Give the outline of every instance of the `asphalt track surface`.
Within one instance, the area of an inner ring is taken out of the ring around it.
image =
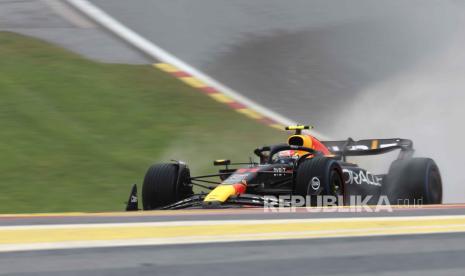
[[[231,275],[381,275],[462,275],[465,268],[465,234],[461,234],[411,236],[350,238],[334,239],[224,243],[200,245],[129,247],[113,249],[85,249],[61,251],[27,252],[0,254],[1,275],[125,275],[202,275],[206,276]]]
[[[321,210],[308,211],[305,209],[298,209],[294,212],[287,211],[279,212],[266,212],[260,208],[209,210],[197,209],[182,211],[163,211],[110,213],[80,214],[66,214],[24,215],[0,215],[0,226],[43,225],[72,224],[111,223],[122,223],[155,222],[213,220],[259,220],[282,219],[307,219],[336,218],[365,217],[389,217],[412,216],[442,216],[465,215],[465,207],[463,204],[440,207],[428,207],[416,208],[394,209],[390,212],[386,210],[378,212],[368,212],[361,210],[349,212],[328,212]]]
[[[60,250],[48,250],[0,253],[0,275],[235,275],[239,274],[278,275],[371,275],[375,273],[381,275],[462,275],[465,268],[465,233],[441,233],[437,234],[305,239],[257,241],[196,244],[131,246],[102,248],[88,248]],[[303,209],[295,213],[265,213],[260,209],[218,210],[165,211],[127,213],[75,214],[22,215],[0,216],[0,225],[4,226],[73,224],[129,222],[160,222],[200,220],[252,220],[316,218],[377,217],[465,215],[465,208],[462,204],[457,206],[404,209],[378,213],[338,213],[309,213]]]

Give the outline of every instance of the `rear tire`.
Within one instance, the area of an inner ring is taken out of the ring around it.
[[[143,210],[151,210],[165,206],[186,198],[193,194],[192,187],[189,182],[190,176],[190,171],[185,165],[179,164],[155,164],[149,168],[145,176],[142,189]]]
[[[322,195],[343,196],[343,186],[344,184],[342,170],[339,164],[336,160],[324,157],[317,156],[303,161],[299,166],[297,170],[296,179],[295,194],[306,197],[306,196],[310,196],[312,205],[316,205],[316,197]],[[337,204],[342,204],[342,202],[337,202]]]
[[[398,204],[438,204],[442,203],[442,182],[439,169],[434,160],[427,158],[410,158],[412,159],[397,160],[392,163],[386,178],[385,190],[384,194],[388,196],[390,203],[395,205]]]

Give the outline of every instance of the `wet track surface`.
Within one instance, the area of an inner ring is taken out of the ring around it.
[[[210,220],[257,220],[280,219],[308,219],[331,218],[364,217],[382,217],[405,216],[429,216],[452,215],[465,215],[465,206],[461,205],[454,205],[447,207],[431,207],[400,209],[393,209],[392,212],[386,210],[378,212],[368,212],[361,209],[353,211],[346,209],[346,211],[326,211],[322,209],[308,209],[304,208],[291,212],[287,210],[280,212],[267,212],[259,208],[240,209],[208,210],[160,211],[113,213],[78,214],[50,215],[43,216],[37,215],[12,215],[0,216],[0,226],[27,225],[79,224],[94,223],[123,223],[146,222],[185,221]]]
[[[0,275],[235,275],[239,274],[294,275],[300,274],[311,275],[391,275],[436,275],[440,274],[460,275],[465,268],[465,233],[460,233],[339,238],[327,238],[302,240],[254,241],[243,242],[147,246],[82,249],[52,250],[23,252],[0,253]],[[328,213],[318,212],[309,212],[305,209],[300,209],[293,213],[266,213],[261,209],[215,210],[160,211],[129,213],[100,213],[83,215],[75,214],[1,216],[0,225],[34,225],[139,222],[148,222],[222,220],[256,220],[305,218],[374,217],[451,215],[465,215],[465,208],[461,205],[412,209],[396,209],[391,212],[372,213],[368,212],[349,213],[337,212]]]
[[[236,275],[240,274],[275,275],[397,275],[461,275],[465,267],[465,234],[460,234],[408,236],[345,238],[310,240],[275,241],[223,243],[200,245],[129,247],[106,249],[89,249],[11,253],[0,254],[1,275],[210,275]]]

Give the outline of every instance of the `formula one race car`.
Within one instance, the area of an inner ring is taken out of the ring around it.
[[[347,201],[352,196],[370,197],[369,203],[373,204],[382,196],[386,196],[391,204],[398,204],[405,201],[426,204],[438,204],[442,202],[442,182],[438,166],[431,158],[412,158],[414,150],[412,141],[405,139],[374,139],[355,141],[351,138],[341,141],[320,141],[311,135],[302,133],[309,126],[290,126],[285,128],[296,132],[288,138],[287,143],[265,146],[255,149],[254,153],[259,158],[259,162],[233,163],[228,160],[214,160],[214,166],[225,166],[218,173],[192,177],[187,165],[182,162],[156,164],[150,167],[145,176],[142,189],[143,210],[165,209],[231,207],[236,206],[263,206],[270,203],[291,206],[293,201],[276,200],[284,195],[304,197],[311,205],[315,205],[319,196],[332,196],[338,200],[337,205],[352,204]],[[399,156],[391,165],[387,174],[375,175],[346,160],[347,156],[361,156],[383,154],[395,150],[400,150]],[[138,210],[137,188],[134,184],[126,210]],[[210,191],[194,194],[192,186],[197,186]]]

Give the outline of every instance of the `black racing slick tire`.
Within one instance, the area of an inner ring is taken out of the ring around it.
[[[339,197],[343,196],[344,183],[343,178],[342,170],[339,164],[336,160],[329,158],[317,156],[310,159],[306,159],[298,166],[296,175],[295,190],[295,194],[306,197],[310,195],[313,206],[316,202],[316,196],[329,195]],[[337,202],[337,204],[342,204],[342,202]]]
[[[143,210],[149,210],[156,209],[176,202],[186,198],[193,194],[192,187],[190,183],[190,170],[183,164],[176,164],[170,163],[168,164],[156,164],[150,167],[146,173],[143,184],[142,191]]]
[[[427,158],[408,158],[410,159],[397,160],[392,163],[386,178],[384,194],[388,196],[391,204],[395,205],[400,204],[400,205],[427,204],[441,204],[443,194],[442,181],[439,169],[434,160]]]

